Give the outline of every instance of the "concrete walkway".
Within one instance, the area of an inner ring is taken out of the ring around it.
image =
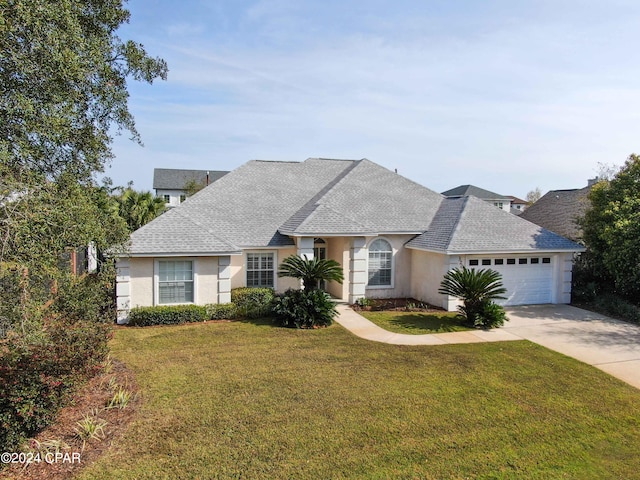
[[[437,345],[499,341],[528,340],[596,367],[640,389],[640,327],[632,324],[615,320],[608,317],[567,305],[544,305],[513,307],[506,308],[508,320],[502,328],[487,331],[479,330],[436,334],[416,335],[392,333],[379,327],[360,315],[345,304],[337,304],[339,315],[336,321],[356,335],[368,340],[399,345]]]

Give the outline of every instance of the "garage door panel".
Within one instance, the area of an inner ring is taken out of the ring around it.
[[[552,302],[553,277],[553,269],[551,263],[531,263],[529,258],[526,264],[507,264],[507,257],[504,257],[502,264],[495,265],[495,259],[491,262],[492,266],[484,265],[475,266],[471,265],[472,268],[490,268],[498,272],[502,275],[503,283],[508,292],[504,295],[506,299],[495,302],[504,305],[541,304]],[[495,258],[500,260],[500,256]]]

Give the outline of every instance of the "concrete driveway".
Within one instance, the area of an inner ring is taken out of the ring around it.
[[[532,306],[506,307],[509,320],[501,329],[521,338],[526,339],[596,367],[640,389],[640,326],[619,321],[591,312],[567,305],[538,305]]]

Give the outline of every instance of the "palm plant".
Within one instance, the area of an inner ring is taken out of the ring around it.
[[[117,199],[119,204],[119,214],[126,221],[130,231],[134,231],[152,220],[164,212],[166,208],[164,200],[160,197],[156,197],[150,192],[139,192],[127,187]]]
[[[507,292],[502,283],[502,278],[499,272],[488,269],[474,270],[463,267],[450,270],[446,273],[440,285],[439,293],[449,295],[462,300],[464,305],[458,307],[459,312],[466,318],[469,323],[478,326],[486,326],[484,315],[496,316],[495,307],[491,307],[493,300],[504,299],[502,295]],[[493,323],[490,318],[488,323]]]
[[[310,260],[305,257],[304,258],[297,255],[292,255],[283,260],[280,266],[278,273],[278,277],[289,277],[302,279],[305,290],[311,290],[319,288],[320,281],[335,281],[341,284],[344,279],[343,270],[339,263],[334,260],[314,258]]]

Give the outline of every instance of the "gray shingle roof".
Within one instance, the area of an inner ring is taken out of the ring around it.
[[[193,181],[200,185],[206,185],[207,179],[207,171],[209,174],[209,183],[212,183],[228,173],[228,171],[200,170],[170,169],[154,168],[153,187],[155,189],[182,190],[188,182]]]
[[[526,209],[520,216],[525,219],[556,233],[576,241],[580,240],[582,235],[581,230],[576,221],[577,218],[584,216],[585,212],[589,205],[588,195],[590,191],[591,187],[589,186],[581,189],[563,190],[554,190],[550,191],[533,204]]]
[[[441,194],[447,197],[457,197],[474,196],[481,199],[486,200],[510,200],[509,196],[502,195],[477,187],[473,185],[462,185],[446,191]]]
[[[272,247],[295,245],[290,236],[361,235],[400,233],[419,233],[408,246],[438,251],[502,250],[506,251],[540,249],[577,250],[577,245],[473,197],[449,199],[367,160],[336,160],[312,158],[302,162],[251,161],[231,172],[132,234],[130,254],[135,255],[238,253],[247,248]]]
[[[571,241],[530,222],[490,205],[474,196],[457,199],[447,199],[445,204],[440,208],[430,230],[410,241],[407,246],[415,248],[449,253],[492,252],[524,252],[537,250],[558,251],[579,251],[583,248]],[[451,224],[455,224],[455,228],[451,229]],[[437,234],[439,228],[443,233]]]
[[[344,172],[340,179],[315,198],[312,205],[307,205],[297,213],[295,221],[288,222],[279,230],[283,233],[294,235],[331,234],[359,234],[398,233],[404,232],[413,233],[423,232],[429,225],[443,197],[437,193],[390,171],[368,160],[363,159]]]
[[[130,254],[169,254],[173,255],[180,254],[228,253],[239,252],[237,247],[219,237],[214,230],[215,225],[205,225],[190,216],[178,208],[173,208],[137,230],[131,236]]]

